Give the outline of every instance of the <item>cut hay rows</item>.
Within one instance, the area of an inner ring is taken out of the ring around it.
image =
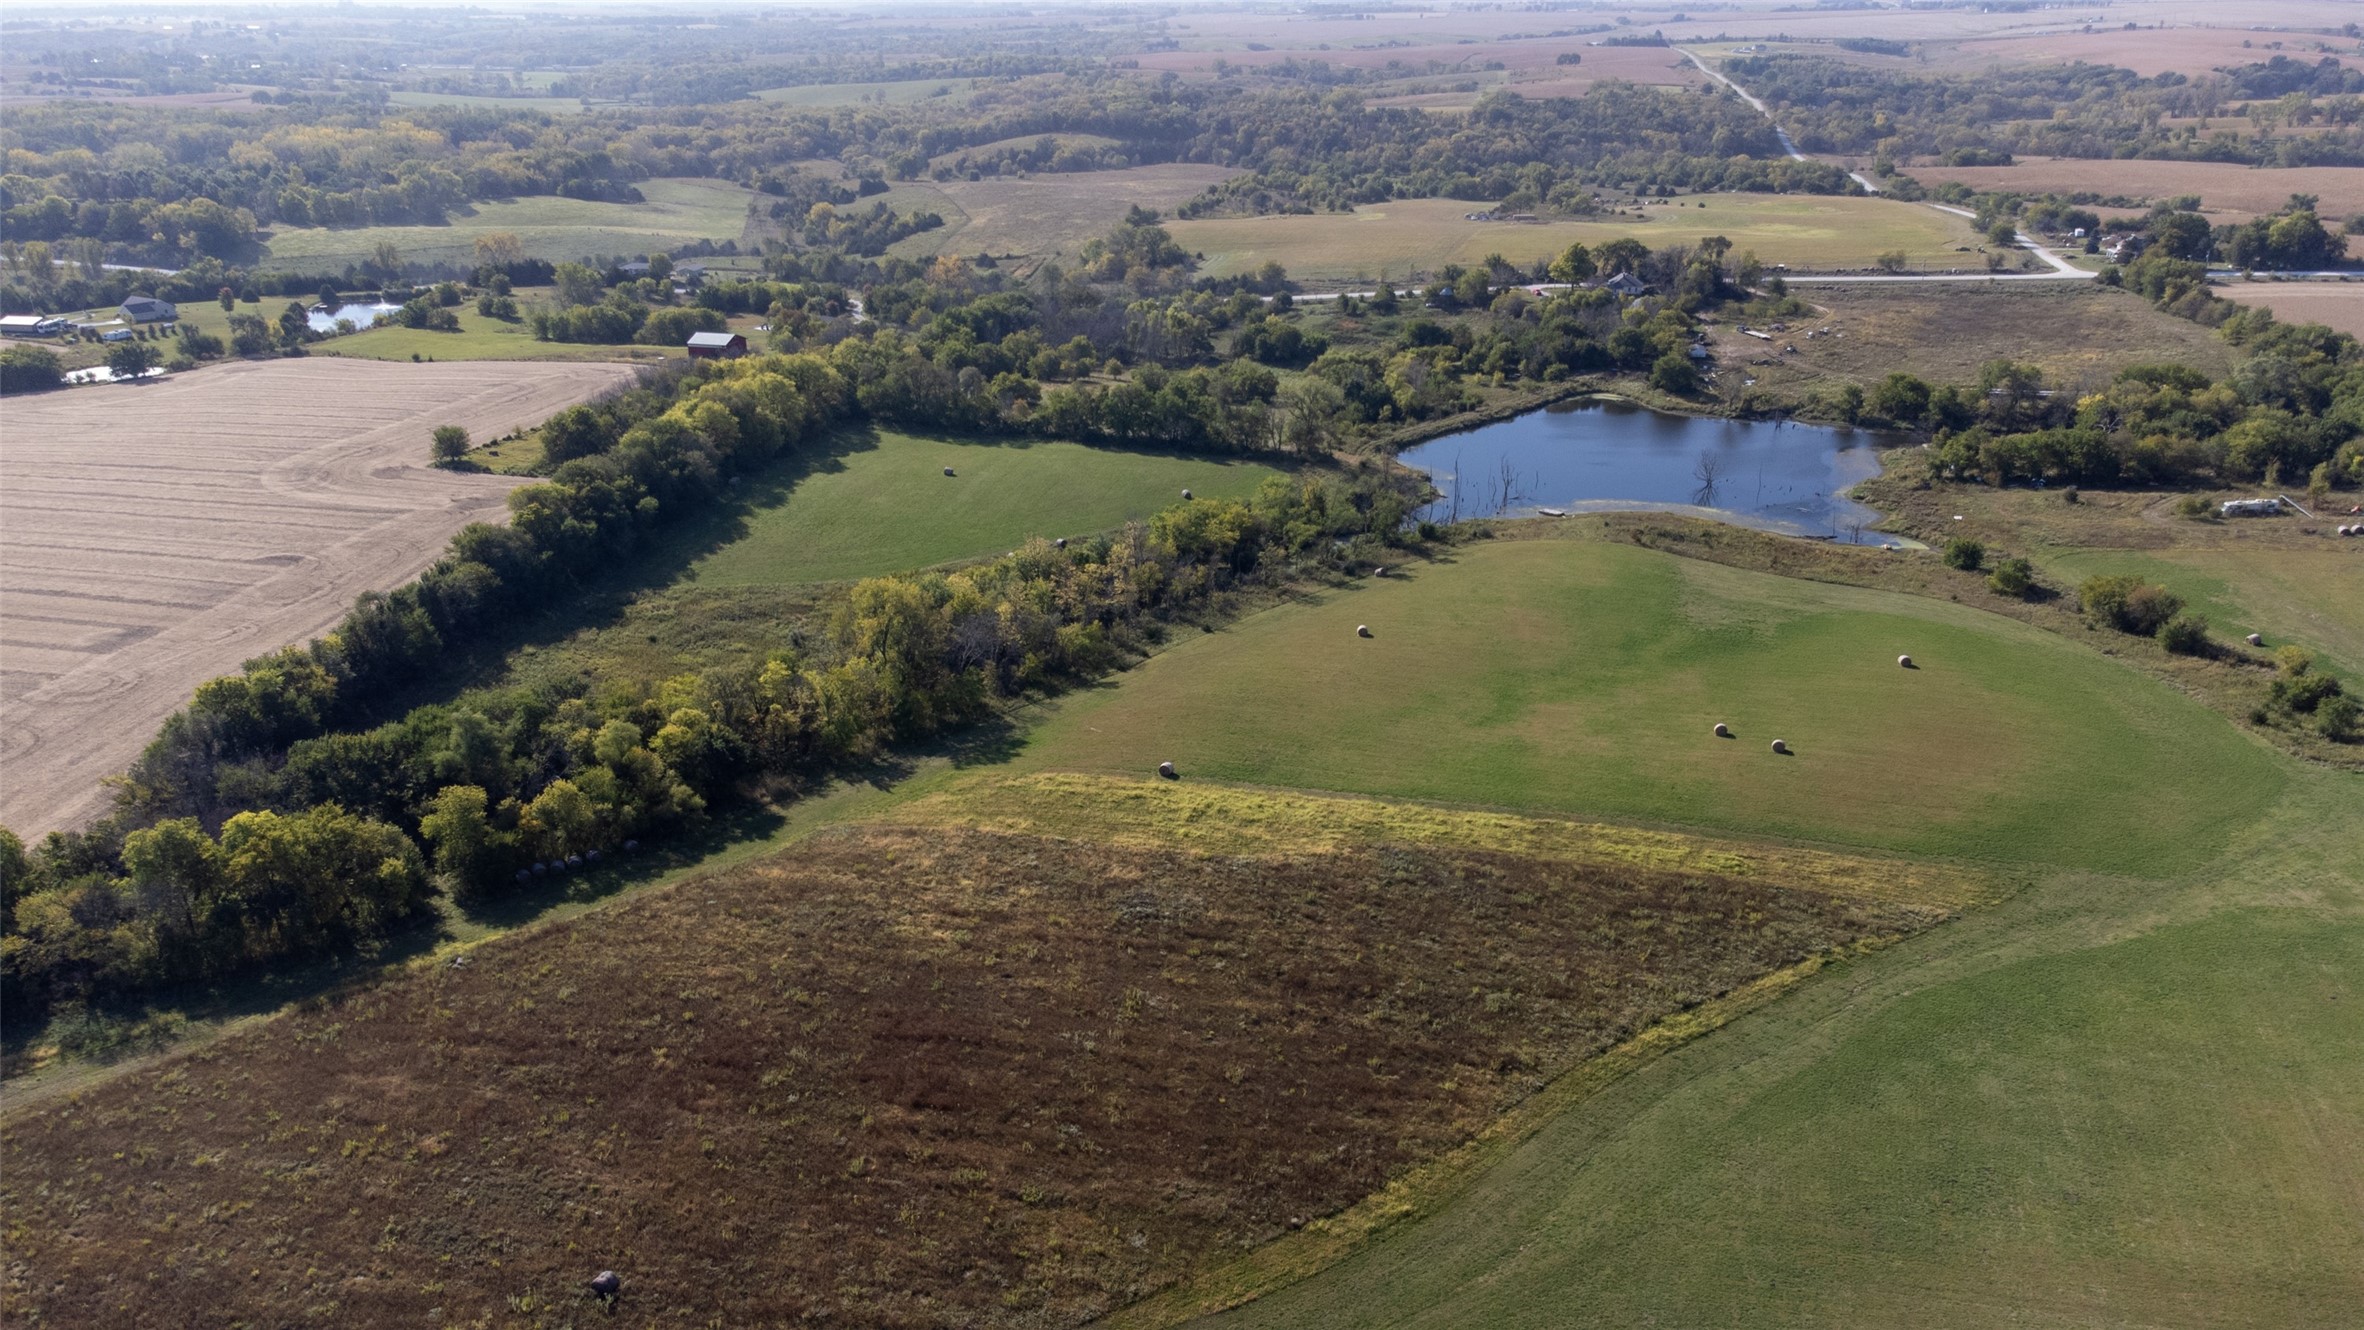
[[[305,641],[333,625],[360,592],[393,588],[418,574],[465,523],[501,519],[513,477],[443,473],[424,466],[428,430],[451,422],[479,437],[499,434],[625,381],[631,370],[603,365],[394,364],[314,359],[225,365],[142,386],[77,389],[10,401],[0,462],[0,696],[12,717],[0,750],[9,777],[0,791],[0,822],[29,837],[88,818],[104,805],[100,780],[123,769],[197,685],[277,647]]]

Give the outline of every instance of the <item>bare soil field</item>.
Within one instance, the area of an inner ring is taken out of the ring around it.
[[[2318,195],[2323,216],[2340,219],[2364,213],[2364,167],[2319,167],[2300,169],[2266,169],[2231,163],[2029,157],[2005,167],[1908,166],[1906,172],[1927,186],[1956,180],[1979,190],[2004,189],[2032,192],[2087,192],[2155,201],[2190,194],[2199,194],[2205,211],[2222,220],[2240,221],[2279,210],[2294,192]]]
[[[2212,288],[2217,296],[2243,304],[2270,307],[2279,321],[2322,324],[2364,339],[2364,282],[2321,281],[2317,282],[2231,282]]]
[[[1675,1014],[1858,939],[1911,933],[1948,911],[1731,876],[1428,846],[1362,845],[1332,853],[1218,854],[940,827],[827,832],[763,863],[702,877],[335,998],[72,1097],[13,1112],[0,1136],[0,1193],[13,1225],[0,1313],[27,1324],[138,1326],[282,1322],[297,1307],[324,1324],[586,1324],[589,1275],[613,1267],[625,1281],[619,1324],[1018,1326],[1075,1325],[1356,1203],[1412,1163],[1453,1149],[1564,1070]]]
[[[2169,71],[2197,78],[2215,69],[2266,61],[2279,54],[2312,64],[2329,54],[2352,66],[2364,65],[2351,43],[2328,40],[2311,34],[2246,27],[2099,28],[2095,32],[2067,31],[1962,42],[1931,52],[1933,68],[1972,72],[1999,64],[2065,64],[2079,61],[2128,68],[2148,78]],[[2351,7],[2338,22],[2354,21],[2355,13]],[[2242,17],[2259,22],[2244,4]]]
[[[224,365],[141,385],[71,389],[8,401],[0,460],[0,700],[10,717],[0,742],[0,822],[29,838],[88,819],[105,807],[101,779],[122,770],[196,686],[274,648],[305,641],[334,624],[357,594],[401,585],[430,563],[463,524],[504,518],[504,498],[519,478],[437,471],[424,465],[429,430],[448,422],[485,438],[527,424],[630,379],[630,367],[587,364],[387,363],[319,358]]]

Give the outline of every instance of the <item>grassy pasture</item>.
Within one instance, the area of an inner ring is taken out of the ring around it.
[[[1852,383],[1870,388],[1891,372],[1911,372],[1933,383],[1973,384],[1983,363],[2000,358],[2037,364],[2054,384],[2069,388],[2105,381],[2130,364],[2169,362],[2184,364],[2220,379],[2232,369],[2232,350],[2211,331],[2158,310],[2134,293],[2095,286],[2046,282],[1926,285],[1822,285],[1794,290],[1824,312],[1817,320],[1793,322],[1793,332],[1772,345],[1744,337],[1728,325],[1714,331],[1716,354],[1768,390],[1796,394]],[[1833,328],[1841,335],[1807,340],[1803,328]],[[1777,351],[1780,344],[1796,345],[1796,354]]]
[[[508,322],[479,315],[470,303],[454,308],[460,322],[459,332],[440,332],[394,326],[371,329],[317,343],[310,354],[393,361],[424,360],[654,360],[687,354],[682,348],[626,344],[614,345],[543,342],[535,339],[528,321]]]
[[[1192,164],[1168,164],[1099,172],[1042,174],[1026,177],[897,185],[885,198],[900,212],[923,206],[943,214],[947,226],[900,241],[890,252],[907,258],[941,253],[1019,255],[1039,261],[1072,255],[1090,240],[1104,236],[1135,205],[1168,211],[1237,173],[1224,167]]]
[[[2364,887],[2349,852],[2357,778],[2295,767],[2287,799],[2216,862],[2168,884],[2067,875],[1917,939],[1825,971],[1784,998],[1592,1095],[1466,1186],[1319,1275],[1204,1325],[1211,1327],[1769,1325],[2336,1327],[2350,1322],[2364,1279],[2355,1179],[2364,1172],[2364,1075],[2348,1052],[2363,1035]],[[1285,1266],[1290,1238],[1258,1259]]]
[[[537,111],[549,114],[581,114],[586,108],[581,98],[536,96],[515,97],[441,93],[417,90],[396,90],[387,94],[391,105],[410,107],[457,106],[507,111]]]
[[[2335,547],[2304,551],[2217,548],[2150,551],[2094,550],[2055,550],[2042,555],[2042,566],[2068,588],[2098,574],[2133,574],[2165,586],[2183,597],[2188,607],[2208,619],[2213,636],[2236,641],[2251,632],[2261,633],[2272,646],[2295,641],[2315,652],[2325,670],[2353,679],[2364,678],[2364,562]]]
[[[445,226],[385,226],[361,228],[281,228],[269,241],[265,263],[273,268],[334,269],[368,260],[376,244],[390,242],[411,262],[470,263],[478,236],[501,231],[516,233],[528,255],[555,260],[637,254],[697,239],[738,239],[744,230],[750,191],[720,180],[664,178],[639,183],[646,201],[636,204],[608,203],[547,196],[483,203]]]
[[[760,90],[752,94],[759,100],[787,106],[807,108],[829,108],[873,102],[904,104],[941,99],[952,105],[963,105],[969,100],[968,78],[934,78],[916,80],[796,85]]]
[[[1259,463],[1168,454],[1127,452],[1063,442],[965,440],[872,428],[848,436],[825,464],[799,479],[780,502],[749,513],[742,536],[695,563],[687,579],[700,587],[803,584],[870,576],[1004,551],[1034,536],[1076,536],[1114,528],[1173,504],[1184,487],[1203,497],[1244,497],[1277,471]]]
[[[1464,220],[1482,205],[1444,199],[1395,201],[1340,214],[1223,218],[1174,222],[1168,228],[1183,247],[1206,256],[1205,273],[1215,276],[1235,275],[1277,260],[1297,279],[1329,284],[1360,282],[1384,275],[1400,283],[1413,273],[1433,274],[1449,264],[1473,265],[1495,252],[1520,264],[1555,255],[1577,240],[1592,245],[1627,236],[1655,248],[1720,234],[1764,261],[1804,268],[1869,268],[1879,253],[1901,249],[1922,265],[1951,266],[1964,260],[1955,247],[1978,243],[1964,220],[1934,210],[1879,199],[1715,193],[1650,205],[1648,219],[1527,224]]]
[[[1677,823],[1929,854],[2165,873],[2204,859],[2271,803],[2282,777],[2269,755],[2196,706],[2073,645],[2015,622],[1920,598],[1799,582],[1588,541],[1475,544],[1445,563],[1262,614],[1227,633],[1177,645],[1111,686],[1059,706],[1019,761],[1023,768],[1137,775],[1172,759],[1185,777]],[[1776,736],[1798,750],[1785,758],[1766,750]],[[1717,720],[1734,726],[1735,740],[1709,737]],[[1897,654],[1912,653],[1921,669],[1899,670]]]

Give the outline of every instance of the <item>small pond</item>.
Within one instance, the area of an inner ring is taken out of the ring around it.
[[[1416,446],[1399,455],[1403,463],[1425,473],[1443,496],[1415,514],[1422,520],[1444,521],[1494,516],[1531,516],[1548,509],[1570,512],[1628,509],[1711,510],[1715,516],[1785,533],[1888,546],[1902,541],[1867,529],[1881,514],[1844,496],[1852,486],[1879,473],[1876,448],[1884,439],[1871,431],[1777,422],[1672,415],[1613,398],[1578,399]]]
[[[314,311],[308,314],[308,325],[316,333],[331,334],[336,333],[338,320],[348,320],[359,330],[367,330],[380,314],[393,314],[400,306],[390,303],[347,303],[337,307],[334,311]]]

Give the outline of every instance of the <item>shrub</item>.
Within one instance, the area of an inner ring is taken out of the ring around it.
[[[2190,494],[2182,497],[2175,505],[2175,512],[2184,517],[2199,518],[2208,516],[2213,510],[2213,506],[2207,496],[2198,494]]]
[[[1699,382],[1697,372],[1685,354],[1669,353],[1660,357],[1652,364],[1649,376],[1650,384],[1660,391],[1675,395],[1688,395],[1698,390]]]
[[[2178,615],[2161,626],[2157,633],[2157,639],[2168,652],[2181,655],[2200,656],[2209,654],[2212,648],[2207,632],[2207,623],[2203,617],[2195,615]]]
[[[2364,719],[2364,705],[2344,693],[2331,696],[2318,704],[2316,715],[2318,729],[2327,738],[2337,742],[2345,742],[2354,737]]]
[[[2344,691],[2339,680],[2329,675],[2310,675],[2276,679],[2269,687],[2269,703],[2294,713],[2313,714],[2324,704],[2343,695]]]
[[[2014,557],[2001,561],[1991,572],[1988,579],[1989,588],[1999,594],[2026,599],[2037,589],[2032,563],[2024,558]]]
[[[2314,657],[2306,648],[2293,644],[2285,644],[2275,651],[2275,661],[2279,673],[2286,677],[2295,679],[2307,675],[2312,669]]]
[[[1966,571],[1976,571],[1984,564],[1985,548],[1981,542],[1966,538],[1954,538],[1947,543],[1943,552],[1944,563],[1949,567]]]
[[[2080,589],[2080,602],[2086,613],[2096,621],[2132,635],[2153,636],[2183,609],[2180,597],[2160,586],[2146,583],[2131,575],[2103,575],[2089,579]]]
[[[46,390],[58,386],[62,381],[61,363],[53,351],[41,347],[22,346],[0,351],[0,394]]]

